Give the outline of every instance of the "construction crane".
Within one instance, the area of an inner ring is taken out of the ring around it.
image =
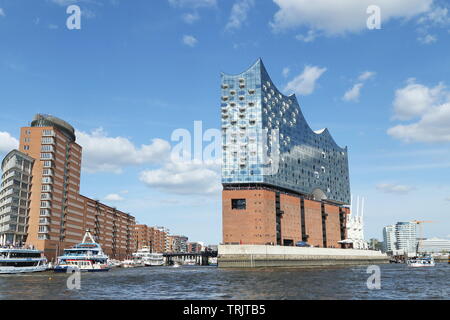
[[[425,223],[436,223],[439,221],[424,221],[414,220],[410,222],[417,224],[419,227],[419,240],[417,242],[416,249],[416,253],[418,253],[419,249],[420,242],[423,238],[423,231],[422,224]]]

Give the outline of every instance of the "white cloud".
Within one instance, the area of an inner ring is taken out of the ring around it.
[[[358,78],[359,81],[366,81],[374,77],[376,73],[374,72],[368,71],[364,71],[366,72],[361,73],[359,77]]]
[[[306,43],[314,41],[318,35],[316,31],[312,29],[311,29],[309,30],[308,31],[306,35],[304,35],[300,34],[296,36],[296,39],[302,41]]]
[[[154,170],[148,170],[141,172],[140,180],[148,186],[161,191],[184,195],[192,194],[205,195],[217,193],[221,190],[220,173],[220,164],[213,162],[207,163],[194,161],[188,162],[170,161],[161,168]]]
[[[283,77],[286,77],[284,78],[288,77],[289,73],[290,73],[290,69],[289,67],[285,67],[286,68],[283,68],[282,73]]]
[[[168,0],[169,4],[173,6],[174,7],[181,7],[179,8],[187,7],[192,8],[209,7],[213,7],[217,5],[217,1],[215,0]]]
[[[64,6],[74,3],[78,2],[76,1],[78,0],[51,0],[51,2],[52,2],[59,5]]]
[[[361,88],[365,85],[362,83],[358,83],[356,84],[344,94],[343,99],[345,101],[352,101],[356,102],[359,101],[360,93]]]
[[[17,149],[19,145],[19,141],[8,133],[9,132],[0,132],[0,153],[7,153],[14,149]]]
[[[409,79],[407,85],[403,88],[396,90],[395,95],[395,99],[393,103],[395,112],[394,119],[403,120],[408,120],[426,113],[441,100],[445,95],[445,86],[441,83],[433,88],[429,88],[423,85],[415,83],[415,79]]]
[[[118,194],[108,194],[104,199],[105,201],[116,202],[124,201],[125,199],[121,196]]]
[[[278,31],[300,27],[306,27],[310,29],[323,31],[328,35],[339,35],[351,32],[358,32],[367,29],[367,20],[369,16],[366,12],[367,8],[371,5],[377,5],[381,8],[382,22],[384,24],[393,19],[409,19],[430,11],[432,6],[433,0],[345,0],[338,1],[322,0],[272,0],[280,8],[275,15],[271,24],[274,31]]]
[[[431,44],[436,42],[437,40],[437,36],[429,34],[427,34],[423,36],[420,36],[417,38],[420,43],[425,44]]]
[[[58,5],[62,6],[66,6],[80,2],[91,2],[88,0],[52,0],[50,1]]]
[[[405,185],[386,183],[382,183],[384,184],[379,184],[375,187],[380,191],[381,191],[385,193],[398,194],[406,194],[410,192],[415,189],[414,187]]]
[[[430,143],[439,142],[450,142],[450,102],[434,107],[431,107],[421,118],[418,122],[405,125],[398,125],[393,127],[388,130],[388,134],[395,138],[399,139],[406,142],[426,142]]]
[[[376,73],[374,72],[369,71],[365,71],[358,76],[358,80],[359,82],[353,85],[353,87],[348,90],[344,95],[342,99],[345,101],[349,101],[358,102],[360,96],[361,90],[364,86],[364,82],[374,77]]]
[[[428,13],[424,15],[419,19],[418,20],[418,25],[425,30],[432,27],[437,26],[445,26],[449,24],[450,22],[450,18],[448,15],[448,9],[437,6],[434,6]]]
[[[95,130],[91,133],[87,133],[79,131],[76,133],[77,137],[77,141],[83,148],[83,159],[82,163],[83,169],[89,172],[106,172],[121,173],[123,168],[127,166],[147,164],[148,163],[159,163],[168,157],[171,147],[167,141],[160,139],[153,139],[152,143],[148,145],[143,145],[136,147],[129,139],[122,137],[109,137],[101,128]]]
[[[229,20],[225,28],[228,30],[235,29],[239,29],[242,25],[247,19],[248,15],[248,11],[253,7],[255,3],[254,0],[237,0],[232,7],[231,14],[229,18]]]
[[[442,82],[434,87],[428,87],[424,85],[416,83],[414,79],[410,79],[406,87],[396,91],[396,96],[393,103],[395,112],[394,119],[403,120],[419,119],[415,122],[406,124],[400,124],[388,129],[387,133],[393,137],[406,142],[425,142],[429,143],[438,142],[450,142],[450,93]]]
[[[3,8],[0,8],[0,16],[5,17],[6,15]]]
[[[184,44],[188,46],[193,47],[198,43],[198,41],[194,36],[190,35],[184,35],[182,40]]]
[[[285,90],[286,92],[299,94],[304,95],[308,95],[312,93],[315,89],[316,82],[322,75],[327,69],[326,68],[322,68],[315,66],[306,66],[301,74],[296,77],[286,85]]]
[[[192,24],[198,20],[200,19],[200,17],[198,13],[186,13],[185,15],[184,13],[182,17],[184,21],[185,22],[189,24]]]

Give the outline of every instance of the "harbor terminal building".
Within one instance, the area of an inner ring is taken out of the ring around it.
[[[298,101],[295,95],[286,96],[279,91],[270,78],[260,58],[255,64],[241,74],[233,75],[221,74],[221,123],[223,148],[222,153],[222,179],[223,191],[222,195],[223,241],[225,245],[242,244],[294,246],[300,240],[316,247],[335,248],[342,248],[346,246],[343,242],[347,237],[346,230],[346,219],[350,212],[350,190],[347,148],[339,147],[327,129],[312,131],[303,115]]]
[[[71,247],[79,242],[88,228],[107,254],[114,259],[124,259],[135,251],[134,233],[135,218],[129,214],[103,204],[80,194],[80,175],[82,156],[82,147],[76,143],[75,130],[71,125],[53,116],[37,114],[29,126],[21,128],[19,149],[8,153],[2,163],[2,177],[0,191],[0,245],[16,244],[20,243],[30,245],[42,251],[48,259],[53,259],[62,253],[63,249]]]

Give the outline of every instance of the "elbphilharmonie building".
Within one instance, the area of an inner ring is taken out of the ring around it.
[[[242,243],[292,245],[298,241],[305,241],[320,247],[340,247],[339,241],[345,239],[345,220],[350,200],[350,190],[347,148],[338,146],[327,129],[315,131],[311,129],[303,115],[295,95],[287,96],[280,92],[270,78],[261,59],[241,74],[234,75],[222,74],[221,81],[221,119],[223,151],[222,171],[223,197],[223,231],[224,243],[233,244]]]

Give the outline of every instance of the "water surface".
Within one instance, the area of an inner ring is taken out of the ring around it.
[[[46,299],[50,300],[79,299],[269,299],[423,299],[450,299],[450,265],[440,262],[433,268],[411,268],[401,264],[380,265],[381,271],[381,290],[369,290],[366,283],[369,276],[366,266],[311,269],[224,269],[213,267],[198,267],[188,266],[179,268],[163,267],[126,269],[117,268],[105,273],[81,273],[81,290],[68,290],[67,285],[68,275],[49,272],[17,275],[0,275],[0,300],[13,299]]]

